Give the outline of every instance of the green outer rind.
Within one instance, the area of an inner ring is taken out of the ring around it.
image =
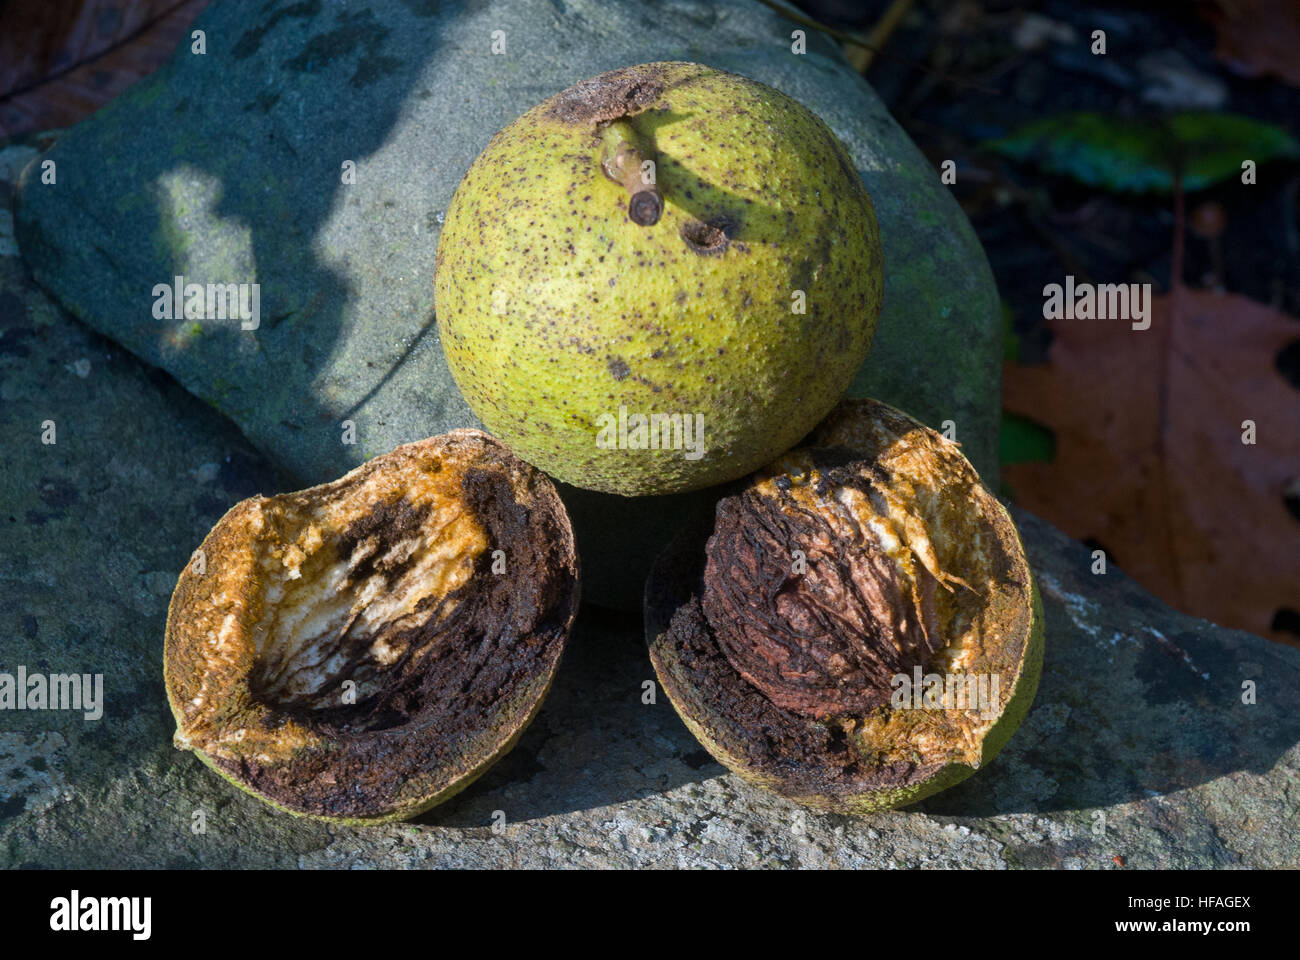
[[[623,67],[575,85],[536,106],[499,131],[467,171],[451,200],[439,240],[434,281],[436,315],[444,356],[459,390],[480,420],[524,459],[558,479],[585,489],[633,497],[693,492],[744,476],[790,447],[822,419],[851,385],[873,342],[884,292],[883,255],[874,204],[843,143],[819,116],[783,92],[738,74],[691,62],[669,61]],[[569,93],[599,79],[637,89],[656,82],[665,88],[647,104],[645,116],[682,116],[655,128],[665,212],[652,228],[629,223],[625,197],[592,160],[595,118],[561,118],[553,112]],[[623,410],[703,417],[707,451],[699,460],[598,443],[602,421]],[[692,252],[683,231],[705,218],[734,217],[740,223],[733,243],[714,256]],[[566,256],[559,251],[564,231],[579,230],[588,219],[585,236]],[[792,314],[789,297],[792,290],[805,292],[807,316]],[[760,170],[778,186],[754,186]],[[566,211],[569,194],[582,197],[582,206]],[[712,145],[707,163],[690,152]]]
[[[659,680],[676,712],[695,738],[720,763],[746,781],[820,812],[861,815],[913,804],[957,784],[991,763],[1010,739],[1033,703],[1041,674],[1045,647],[1043,605],[1037,584],[1030,570],[1031,613],[1024,648],[1012,693],[998,719],[984,736],[978,768],[964,763],[948,763],[925,779],[905,786],[832,795],[805,794],[788,788],[782,778],[754,769],[728,749],[714,733],[708,704],[694,691],[690,671],[680,663],[663,639],[667,620],[657,620],[650,598],[655,594],[654,585],[647,581],[647,637],[651,660]],[[1005,507],[990,495],[1018,549],[1020,561],[1029,571],[1021,536]]]

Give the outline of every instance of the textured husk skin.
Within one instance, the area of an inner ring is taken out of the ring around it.
[[[297,817],[347,825],[383,824],[413,818],[463,791],[513,748],[545,702],[562,658],[564,643],[575,619],[580,597],[580,572],[571,526],[557,492],[544,475],[537,471],[537,495],[543,502],[537,505],[549,511],[561,524],[564,543],[560,545],[573,581],[563,628],[565,635],[559,654],[544,674],[532,678],[517,689],[516,694],[497,714],[517,717],[517,721],[491,730],[497,741],[494,750],[462,768],[440,775],[444,785],[431,792],[407,790],[399,793],[396,803],[372,816],[329,816],[294,808],[276,800],[219,766],[212,758],[198,748],[192,748],[202,762],[239,789],[281,811]],[[184,721],[176,697],[176,653],[180,645],[196,641],[187,634],[183,617],[186,598],[186,579],[183,573],[170,602],[165,629],[164,670],[169,706],[179,729]],[[433,438],[406,445],[359,466],[337,480],[282,496],[303,496],[327,490],[372,469],[401,450],[451,439],[483,440],[509,453],[498,441],[479,430],[461,428]],[[237,525],[242,513],[259,497],[237,503],[222,517],[200,544],[212,564],[226,550],[244,541]],[[527,703],[527,709],[515,714],[513,707]],[[251,591],[253,586],[245,583],[241,589]]]
[[[874,207],[846,149],[821,119],[781,92],[738,75],[691,62],[638,64],[589,78],[543,102],[498,132],[466,173],[448,209],[438,246],[434,296],[441,341],[450,371],[474,413],[521,457],[575,487],[632,497],[697,491],[745,475],[792,445],[827,413],[853,381],[874,336],[884,290],[883,257]],[[643,227],[628,220],[626,190],[610,181],[598,165],[599,121],[624,117],[655,145],[664,210],[659,223]],[[703,417],[706,452],[690,461],[678,453],[597,445],[603,416],[615,416],[622,405],[630,413],[669,413]],[[707,222],[732,222],[733,237],[721,252],[694,253],[684,231]],[[609,99],[609,112],[573,107],[586,96]],[[807,293],[806,315],[791,313],[791,290]]]
[[[709,530],[700,528],[684,531],[664,552],[651,570],[646,586],[645,617],[650,656],[660,682],[679,716],[693,735],[718,762],[748,782],[820,812],[860,815],[913,804],[963,781],[992,762],[1012,736],[1033,703],[1040,677],[1045,647],[1041,596],[1030,572],[1019,533],[1006,509],[989,493],[985,505],[997,507],[991,520],[1004,544],[1011,549],[1030,587],[1030,608],[1023,620],[1024,645],[1011,693],[996,723],[983,735],[979,765],[951,762],[902,785],[867,786],[858,792],[829,794],[811,793],[787,779],[751,766],[731,730],[732,722],[696,683],[696,677],[664,636],[674,611],[698,589],[698,573],[702,566],[701,552]],[[854,403],[869,405],[875,401],[858,400]],[[746,683],[737,673],[736,683]]]

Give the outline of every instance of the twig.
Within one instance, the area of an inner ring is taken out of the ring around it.
[[[962,79],[932,68],[928,65],[907,57],[890,53],[872,45],[854,34],[836,29],[789,10],[774,0],[757,0],[762,4],[784,18],[815,30],[841,42],[870,50],[875,55],[904,63],[957,87],[972,89],[989,95],[998,96],[1000,91],[982,84]]]
[[[914,0],[893,0],[881,18],[867,35],[865,44],[848,57],[850,62],[859,73],[865,74],[874,61],[876,51],[883,48],[912,7]]]

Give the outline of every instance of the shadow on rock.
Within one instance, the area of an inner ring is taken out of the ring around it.
[[[473,827],[492,826],[495,810],[509,823],[579,811],[662,793],[724,772],[691,736],[656,683],[656,704],[644,704],[645,684],[655,678],[647,653],[640,618],[584,605],[554,685],[540,713],[513,750],[466,791],[414,821],[426,825]]]

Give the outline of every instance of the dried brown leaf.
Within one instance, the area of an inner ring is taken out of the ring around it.
[[[1241,296],[1180,288],[1173,295],[1154,298],[1151,329],[1134,332],[1127,321],[1057,320],[1048,365],[1008,365],[1004,375],[1004,407],[1043,424],[1057,433],[1054,461],[1009,465],[1003,475],[1019,502],[1077,538],[1099,542],[1128,574],[1173,606],[1223,624],[1294,643],[1295,635],[1271,628],[1276,610],[1300,608],[1300,523],[1285,506],[1286,490],[1300,474],[1300,392],[1279,374],[1274,361],[1284,346],[1300,340],[1300,322]],[[1256,444],[1241,442],[1245,420],[1256,422]]]
[[[162,64],[172,53],[208,0],[82,0],[59,3],[35,1],[0,4],[0,139],[24,132],[70,126],[104,105]]]
[[[1218,40],[1215,52],[1217,57],[1237,71],[1248,76],[1273,75],[1292,85],[1300,86],[1300,0],[1233,0],[1231,4],[1221,3],[1210,7],[1206,15],[1216,29]]]

